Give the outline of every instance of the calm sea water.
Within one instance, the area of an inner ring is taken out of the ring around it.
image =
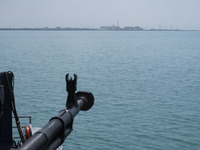
[[[15,89],[16,105],[19,115],[32,115],[32,126],[41,127],[45,125],[51,117],[57,114],[59,110],[63,109],[65,105],[67,96],[65,78],[65,73],[78,74],[78,90],[91,91],[95,97],[95,104],[93,108],[87,112],[80,112],[76,117],[74,123],[74,129],[63,145],[65,149],[72,150],[76,149],[87,150],[154,150],[194,150],[200,148],[200,32],[196,31],[190,32],[102,32],[72,31],[68,32],[54,31],[0,31],[0,72],[7,71],[13,71],[15,75]]]

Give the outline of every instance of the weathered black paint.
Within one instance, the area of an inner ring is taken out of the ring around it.
[[[0,134],[0,150],[7,150],[12,147],[13,147],[12,129],[12,113],[10,105],[9,106],[10,97],[8,89],[8,86],[6,80],[5,73],[0,73],[0,80],[1,84],[4,88],[4,91],[3,114],[1,125]]]

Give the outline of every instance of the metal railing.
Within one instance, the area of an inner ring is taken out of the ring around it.
[[[28,124],[24,125],[21,126],[21,128],[25,129],[26,125],[30,125],[32,121],[31,120],[31,116],[19,116],[19,118],[24,118],[22,119],[27,118],[28,118]],[[17,138],[17,139],[21,137],[19,136],[13,136],[13,138]],[[17,126],[12,126],[13,129],[17,128]],[[13,116],[12,118],[14,118]]]

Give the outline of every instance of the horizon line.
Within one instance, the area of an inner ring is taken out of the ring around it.
[[[198,31],[200,30],[194,29],[179,29],[169,28],[171,29],[166,28],[162,29],[164,28],[148,28],[150,29],[145,28],[145,29],[141,27],[137,26],[126,26],[122,28],[118,26],[113,25],[111,26],[102,26],[98,28],[88,27],[0,27],[0,30],[53,30],[51,31],[55,30],[60,31],[58,30],[63,31],[67,30],[65,31],[76,30],[88,30],[105,31]]]

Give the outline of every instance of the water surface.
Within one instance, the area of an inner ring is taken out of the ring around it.
[[[93,108],[87,112],[80,112],[76,117],[74,123],[74,130],[66,140],[64,144],[64,148],[70,150],[76,149],[87,150],[110,150],[112,149],[119,150],[123,149],[130,150],[134,149],[139,150],[153,149],[164,150],[174,149],[178,150],[189,149],[199,149],[200,133],[200,56],[200,32],[196,31],[190,32],[119,32],[76,31],[0,31],[0,72],[12,70],[15,75],[15,90],[16,104],[19,115],[32,115],[32,126],[41,127],[45,125],[52,116],[56,115],[58,111],[64,108],[67,96],[65,78],[65,73],[78,74],[78,90],[91,91],[95,97],[95,104]]]

